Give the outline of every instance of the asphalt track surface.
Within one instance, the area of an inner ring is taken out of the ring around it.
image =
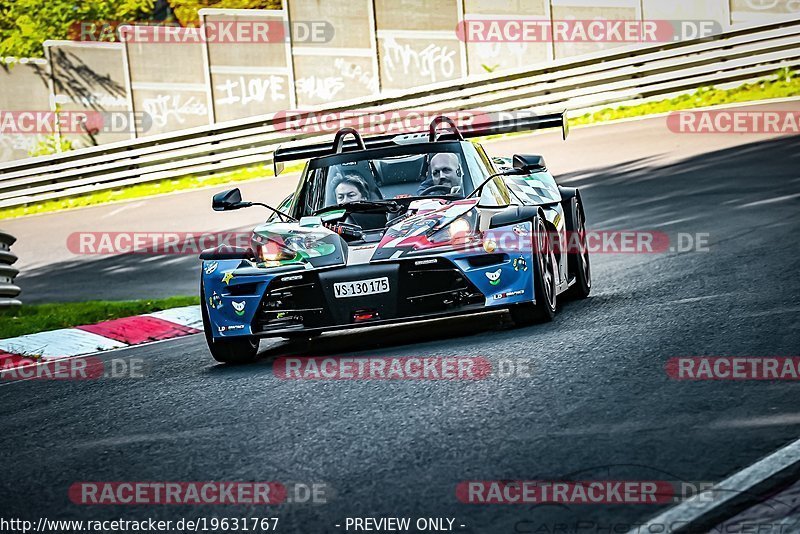
[[[492,153],[509,150],[543,152],[563,184],[581,186],[590,228],[664,231],[670,235],[708,233],[709,251],[593,255],[594,287],[590,299],[563,303],[553,323],[513,329],[504,313],[329,334],[310,342],[262,341],[259,362],[238,368],[214,364],[201,335],[103,354],[102,358],[134,358],[146,361],[145,378],[92,381],[24,381],[0,383],[3,517],[93,518],[280,517],[279,532],[344,532],[345,517],[455,517],[456,532],[497,533],[534,532],[577,532],[616,532],[654,515],[662,508],[652,505],[473,505],[457,501],[455,486],[465,480],[558,480],[573,479],[719,481],[799,437],[798,382],[674,381],[663,370],[667,359],[678,356],[797,356],[800,349],[800,282],[797,276],[800,213],[800,136],[670,135],[662,118],[574,131],[572,141],[558,146],[551,137],[515,138],[490,145]],[[270,507],[78,506],[69,501],[66,490],[76,481],[206,481],[298,481],[327,485],[327,502]],[[532,376],[466,381],[284,381],[273,376],[273,361],[278,356],[484,356],[497,367],[503,361],[531,363]],[[24,277],[44,299],[47,282],[67,297],[153,296],[167,290],[191,292],[196,284],[196,260],[159,267],[159,260],[137,264],[124,276],[101,270],[112,258],[71,258],[63,266],[55,261]],[[11,233],[50,225],[68,233],[75,213],[16,221]],[[171,228],[191,205],[208,202],[210,191],[172,196]],[[94,230],[117,205],[79,211],[98,214],[84,226]],[[186,216],[190,223],[209,220],[207,214]]]

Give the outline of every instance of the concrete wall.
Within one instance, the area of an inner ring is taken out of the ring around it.
[[[470,75],[480,74],[524,67],[531,64],[553,59],[553,48],[551,43],[539,42],[516,43],[512,42],[480,43],[467,41],[468,70]],[[465,20],[481,19],[485,20],[524,19],[543,21],[551,21],[551,8],[549,0],[464,0]]]
[[[148,128],[134,132],[139,137],[286,110],[318,106],[477,75],[520,68],[621,46],[635,46],[630,43],[548,42],[466,42],[458,33],[459,24],[476,19],[500,20],[504,19],[558,21],[583,19],[630,20],[715,21],[719,30],[800,15],[800,0],[402,0],[285,0],[285,10],[200,10],[205,22],[268,20],[288,24],[282,38],[273,42],[213,43],[201,38],[180,43],[135,39],[120,44],[52,42],[46,47],[52,64],[52,97],[48,85],[48,67],[43,60],[0,62],[0,110],[50,110],[56,103],[64,110],[92,110],[146,113],[151,120]],[[24,157],[36,142],[35,135],[0,134],[0,160]],[[98,143],[126,138],[126,133],[98,134]],[[201,29],[181,29],[185,35],[201,33]]]
[[[731,18],[734,25],[751,24],[761,22],[767,22],[777,18],[788,17],[796,17],[800,16],[800,0],[731,0]]]
[[[456,27],[463,18],[463,0],[407,0],[400,2],[393,0],[375,0],[381,83],[382,90],[406,89],[427,84],[457,79],[467,75],[466,49],[463,42],[455,34]]]
[[[50,98],[49,79],[47,71],[47,61],[39,59],[0,58],[0,111],[25,111],[46,112],[50,110]],[[29,151],[35,147],[41,136],[34,133],[20,133],[8,131],[0,131],[0,161],[9,161],[28,157]]]
[[[552,10],[552,17],[554,21],[574,20],[590,20],[598,18],[610,20],[641,20],[640,0],[551,0]],[[627,45],[629,43],[607,42],[554,42],[555,59],[558,59],[585,54]]]
[[[712,20],[718,22],[721,28],[726,29],[730,28],[730,6],[728,0],[643,0],[643,19],[648,20]]]
[[[195,28],[180,28],[179,42],[163,42],[150,37],[129,37],[125,44],[125,59],[129,68],[132,111],[148,113],[153,125],[146,131],[137,131],[137,136],[146,136],[210,124],[209,99],[209,90],[205,77],[204,48],[201,37],[189,37],[193,32],[198,34],[202,30]],[[121,31],[130,35],[124,26]]]
[[[106,127],[94,135],[95,143],[99,144],[124,140],[132,137],[133,125],[128,118],[128,109],[129,97],[126,86],[126,74],[123,58],[124,51],[122,43],[85,43],[70,41],[45,41],[44,46],[49,63],[53,90],[53,102],[62,111],[91,111],[104,113],[107,118]],[[92,142],[88,135],[64,135],[76,146],[91,146]],[[112,121],[111,114],[115,114],[117,120]]]
[[[298,108],[373,95],[380,91],[379,85],[372,0],[285,0],[292,23],[292,49],[295,77],[296,100]],[[308,25],[322,22],[328,25],[327,38],[320,40],[307,38],[304,32]]]
[[[206,50],[207,56],[206,74],[211,87],[212,100],[211,105],[212,121],[220,122],[280,111],[295,107],[294,77],[290,43],[287,32],[282,28],[288,28],[288,18],[286,10],[229,10],[201,9],[200,14],[201,23],[213,26],[223,23],[252,27],[254,22],[262,22],[269,30],[275,30],[278,25],[283,31],[268,42],[261,42],[255,39],[251,42],[232,43],[208,41]]]

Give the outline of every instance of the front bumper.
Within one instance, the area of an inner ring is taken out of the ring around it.
[[[222,260],[203,263],[203,285],[212,334],[216,338],[239,336],[284,337],[307,335],[328,331],[436,318],[503,308],[513,304],[534,301],[531,252],[502,246],[492,253],[451,250],[434,255],[406,254],[399,258],[356,265],[313,268],[309,265],[296,265],[273,268],[258,268],[245,260]],[[388,278],[390,291],[366,296],[336,298],[333,284],[384,278]]]
[[[269,284],[251,324],[251,333],[259,336],[282,335],[299,332],[310,332],[390,323],[402,320],[420,319],[483,309],[485,305],[485,295],[454,265],[445,259],[431,259],[420,265],[415,265],[415,260],[346,267],[326,270],[297,273],[300,278],[288,277],[277,278]],[[335,283],[388,277],[390,292],[355,297],[336,298],[333,287]]]

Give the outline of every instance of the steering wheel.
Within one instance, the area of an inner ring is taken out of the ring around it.
[[[420,196],[427,196],[432,193],[437,192],[441,192],[441,194],[450,194],[452,187],[449,185],[443,185],[439,184],[441,185],[436,185],[429,187],[420,193]]]

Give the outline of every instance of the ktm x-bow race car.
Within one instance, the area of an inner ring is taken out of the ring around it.
[[[339,130],[332,143],[278,148],[274,155],[276,174],[286,161],[307,160],[295,193],[275,208],[259,203],[243,201],[238,188],[214,195],[212,209],[224,212],[260,204],[273,212],[267,221],[253,230],[251,247],[220,246],[203,252],[200,290],[206,339],[213,357],[220,362],[241,363],[256,358],[260,337],[312,337],[328,331],[444,317],[458,314],[506,309],[519,326],[552,319],[562,293],[584,299],[592,288],[589,259],[585,244],[584,208],[578,189],[558,186],[540,155],[515,155],[511,158],[490,158],[479,143],[464,140],[501,132],[561,127],[565,140],[568,132],[566,112],[517,120],[513,125],[488,124],[461,132],[448,117],[436,117],[426,133],[364,137],[350,127]]]

